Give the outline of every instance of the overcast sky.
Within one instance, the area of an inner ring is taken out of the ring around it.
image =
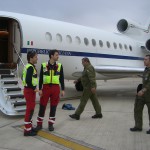
[[[116,25],[119,19],[125,18],[129,18],[133,20],[142,24],[145,24],[149,19],[150,21],[150,0],[0,0],[0,11],[6,11],[15,12],[38,16],[57,20],[69,22],[82,25],[99,28],[101,29],[105,29],[109,31],[116,31]]]

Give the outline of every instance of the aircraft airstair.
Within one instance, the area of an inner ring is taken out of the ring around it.
[[[19,115],[23,115],[25,114],[26,106],[26,102],[24,98],[21,82],[20,80],[14,72],[13,74],[13,70],[9,69],[0,69],[0,109],[4,114],[14,116]]]
[[[19,115],[23,115],[25,114],[26,106],[26,102],[24,98],[21,82],[20,80],[11,69],[0,69],[0,109],[4,114],[9,115],[15,115],[13,116]]]

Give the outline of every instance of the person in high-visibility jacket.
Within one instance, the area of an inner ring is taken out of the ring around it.
[[[36,87],[38,83],[37,75],[37,71],[35,65],[36,64],[38,59],[37,57],[37,53],[34,51],[30,51],[27,53],[27,57],[28,65],[27,63],[23,70],[22,82],[24,87],[24,95],[26,102],[26,110],[24,122],[24,136],[35,136],[37,134],[33,127],[32,126],[32,118],[34,111],[35,106],[36,92],[38,92],[38,89]]]
[[[59,57],[59,53],[56,49],[49,51],[49,61],[47,62],[42,63],[40,72],[39,83],[39,88],[40,102],[39,111],[37,119],[37,125],[36,129],[37,131],[41,129],[42,129],[42,125],[45,113],[46,107],[49,99],[50,97],[50,110],[48,124],[49,131],[53,131],[54,129],[53,124],[55,123],[55,119],[56,109],[60,99],[59,95],[60,93],[60,86],[58,85],[61,85],[61,96],[64,96],[65,92],[64,93],[65,88],[64,83],[64,77],[63,68],[62,64],[57,62]]]

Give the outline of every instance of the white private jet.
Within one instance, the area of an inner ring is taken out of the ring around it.
[[[0,11],[0,67],[1,81],[0,85],[2,89],[0,95],[0,108],[5,114],[12,115],[16,115],[24,113],[25,107],[25,103],[23,95],[19,93],[20,89],[21,90],[15,77],[15,71],[22,70],[23,65],[27,63],[26,58],[27,51],[34,50],[38,52],[38,62],[37,67],[39,72],[40,64],[43,62],[48,60],[48,54],[49,50],[54,49],[59,50],[60,57],[59,61],[63,64],[64,70],[65,79],[75,79],[82,75],[81,74],[83,69],[81,62],[82,57],[88,57],[95,68],[97,75],[98,80],[103,80],[120,78],[127,77],[134,75],[138,75],[142,73],[144,69],[143,63],[143,59],[146,54],[149,54],[150,48],[150,41],[149,36],[150,28],[150,24],[143,26],[135,22],[124,19],[119,20],[117,24],[117,28],[120,33],[111,33],[97,29],[92,28],[74,24],[44,18],[9,12],[4,12]],[[80,89],[77,84],[77,89]],[[17,92],[20,94],[15,93]]]

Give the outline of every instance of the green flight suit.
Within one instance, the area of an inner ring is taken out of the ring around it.
[[[142,119],[143,113],[143,109],[145,104],[147,105],[149,117],[149,124],[150,122],[150,68],[146,67],[143,74],[143,84],[142,89],[145,88],[147,89],[143,96],[136,96],[134,108],[134,115],[135,123],[135,127],[142,129],[143,121],[143,117]]]
[[[90,63],[88,66],[84,67],[84,69],[82,73],[82,77],[78,80],[81,80],[81,82],[83,86],[83,93],[80,99],[80,103],[76,111],[75,110],[75,114],[79,115],[83,112],[89,98],[91,99],[92,103],[93,106],[96,112],[96,114],[101,114],[101,107],[98,100],[97,95],[95,92],[94,95],[91,91],[91,88],[96,88],[96,73],[94,68]]]

